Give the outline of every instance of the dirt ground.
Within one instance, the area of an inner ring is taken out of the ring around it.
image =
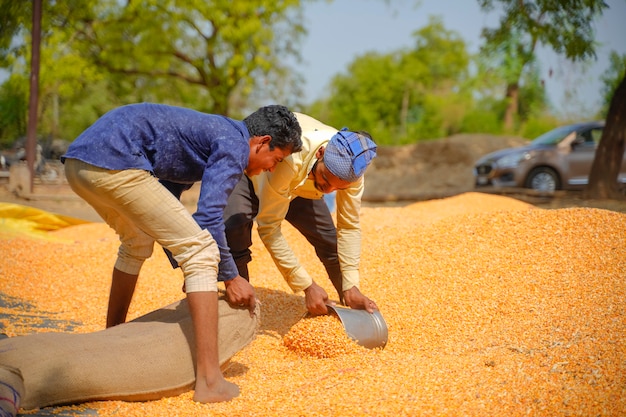
[[[558,192],[553,195],[542,195],[519,189],[475,189],[472,170],[474,162],[484,154],[507,147],[520,145],[525,142],[522,138],[486,135],[457,135],[447,138],[398,147],[379,147],[378,156],[366,174],[366,188],[363,199],[364,206],[380,206],[405,205],[413,202],[444,198],[472,191],[499,194],[518,199],[543,208],[586,207],[599,208],[626,213],[626,201],[609,201],[584,200],[578,192]],[[54,180],[35,179],[33,193],[17,195],[9,191],[9,179],[0,177],[0,201],[25,205],[60,214],[92,221],[102,221],[96,212],[72,192],[61,175],[56,175]],[[183,201],[190,211],[194,211],[198,194],[198,186],[183,194]],[[55,169],[62,174],[62,169],[56,165]]]

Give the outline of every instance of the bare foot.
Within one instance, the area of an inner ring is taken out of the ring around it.
[[[240,392],[237,385],[222,378],[220,378],[211,385],[207,385],[207,380],[203,378],[201,379],[197,379],[193,399],[194,401],[202,403],[208,403],[228,401],[238,396]]]

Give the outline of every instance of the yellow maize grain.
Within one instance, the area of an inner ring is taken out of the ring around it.
[[[417,203],[402,207],[362,207],[361,291],[377,303],[387,324],[390,338],[384,350],[336,348],[330,335],[343,336],[330,316],[301,320],[306,311],[302,294],[292,294],[254,231],[250,274],[262,306],[261,325],[256,339],[233,358],[224,377],[240,386],[241,396],[227,403],[194,404],[191,393],[144,403],[113,401],[87,403],[80,408],[60,407],[64,415],[81,415],[83,409],[96,410],[99,416],[395,416],[624,416],[626,412],[626,213],[590,208],[543,210],[507,197],[469,193],[445,199]],[[118,243],[116,235],[103,223],[95,223],[49,232],[59,240],[11,236],[0,240],[0,277],[4,303],[0,309],[0,322],[9,336],[46,331],[90,332],[103,329],[112,267]],[[129,320],[182,298],[180,270],[173,270],[159,247],[141,272],[129,314]],[[310,244],[287,223],[282,230],[304,267],[335,302],[338,298]],[[328,324],[335,330],[322,330]]]
[[[293,326],[283,338],[284,345],[290,350],[300,355],[322,358],[331,358],[342,355],[364,353],[365,349],[359,345],[347,335],[341,322],[336,316],[331,314],[313,317],[305,317]]]

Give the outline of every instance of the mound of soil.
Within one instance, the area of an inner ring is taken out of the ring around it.
[[[421,200],[446,197],[474,190],[473,166],[476,160],[488,153],[508,147],[520,146],[528,142],[524,139],[519,137],[468,134],[464,134],[442,139],[422,142],[416,144],[394,147],[380,147],[376,158],[366,173],[366,188],[364,194],[364,201]]]

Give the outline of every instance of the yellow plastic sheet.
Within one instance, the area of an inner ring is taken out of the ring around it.
[[[40,209],[12,203],[0,203],[0,238],[30,237],[56,240],[60,240],[46,233],[73,225],[88,223],[90,222],[80,219],[48,212]]]

